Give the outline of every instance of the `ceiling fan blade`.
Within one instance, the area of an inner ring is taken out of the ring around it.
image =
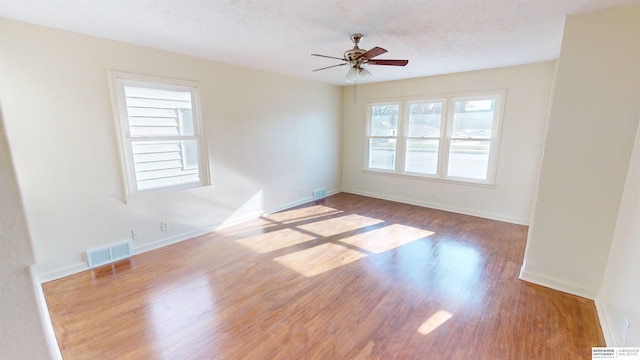
[[[408,64],[408,60],[399,60],[383,59],[379,59],[377,60],[370,60],[365,64],[372,65],[382,65],[401,66],[405,66]]]
[[[311,71],[313,71],[314,72],[330,68],[341,66],[348,65],[345,63],[341,63],[343,64],[339,64],[330,66],[317,69]]]
[[[358,57],[358,58],[362,58],[371,59],[374,57],[378,56],[387,52],[387,50],[380,47],[375,47],[369,50],[365,53]]]
[[[318,54],[311,54],[312,56],[316,56],[321,57],[333,59],[345,61],[347,61],[346,59],[342,58],[341,58],[330,56]]]

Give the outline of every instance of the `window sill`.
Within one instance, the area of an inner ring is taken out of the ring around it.
[[[211,183],[206,185],[202,185],[191,187],[175,187],[162,189],[152,190],[140,192],[134,195],[124,197],[123,200],[125,204],[129,204],[138,202],[143,201],[156,200],[160,198],[166,197],[181,196],[187,194],[203,192],[208,191],[214,187]]]
[[[374,170],[368,169],[363,169],[362,172],[367,174],[387,176],[395,177],[399,178],[417,180],[428,181],[460,185],[485,188],[490,188],[492,189],[496,187],[496,183],[490,183],[469,181],[449,179],[433,177],[417,175],[405,173],[401,173],[381,170],[381,171]]]

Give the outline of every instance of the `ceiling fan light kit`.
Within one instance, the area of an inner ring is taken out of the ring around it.
[[[363,36],[362,34],[352,34],[350,37],[355,46],[352,49],[348,50],[344,53],[342,58],[318,54],[310,54],[314,56],[329,58],[343,61],[343,63],[317,69],[312,71],[318,71],[349,64],[350,68],[344,77],[348,82],[355,83],[366,78],[372,74],[365,67],[365,65],[403,66],[408,65],[408,60],[382,59],[372,59],[375,57],[387,52],[387,50],[380,47],[375,47],[367,51],[358,47],[358,45]]]
[[[369,71],[365,68],[361,66],[362,67],[351,67],[345,75],[345,80],[350,83],[356,83],[360,80],[363,80],[367,78],[371,75],[371,72]]]

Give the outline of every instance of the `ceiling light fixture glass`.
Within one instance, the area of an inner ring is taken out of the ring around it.
[[[350,83],[356,83],[360,82],[372,74],[361,64],[356,64],[351,66],[345,76],[346,81]]]

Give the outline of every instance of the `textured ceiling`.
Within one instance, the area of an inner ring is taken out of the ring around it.
[[[315,72],[311,70],[340,63],[335,60],[309,56],[316,53],[339,57],[353,46],[348,35],[362,32],[361,48],[382,47],[390,51],[378,58],[409,59],[407,67],[369,66],[372,75],[366,82],[376,82],[514,65],[556,59],[559,53],[565,16],[572,14],[640,2],[635,0],[384,0],[135,0],[0,0],[0,16],[7,18],[190,55],[262,70],[344,86],[346,66]]]

